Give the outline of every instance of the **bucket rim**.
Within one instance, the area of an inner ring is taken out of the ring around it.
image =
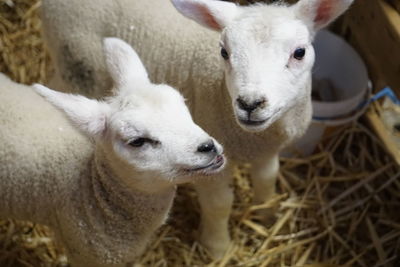
[[[369,80],[368,85],[366,91],[364,91],[364,98],[359,102],[357,107],[346,114],[332,117],[327,117],[315,116],[313,115],[312,119],[312,123],[321,124],[329,126],[335,126],[345,124],[356,120],[365,113],[369,106],[368,104],[368,100],[372,95],[372,82],[370,81]],[[324,102],[319,101],[323,104]]]

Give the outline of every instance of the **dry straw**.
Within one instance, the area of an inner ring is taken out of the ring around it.
[[[249,179],[249,166],[245,164],[236,168],[234,175],[235,201],[230,223],[230,228],[233,241],[224,258],[219,261],[211,261],[207,253],[196,241],[196,231],[199,219],[199,210],[194,191],[189,187],[180,188],[169,222],[159,230],[152,243],[138,262],[137,266],[305,266],[313,267],[334,266],[400,266],[400,170],[384,150],[382,144],[364,124],[354,123],[335,130],[320,143],[318,153],[307,158],[283,159],[277,187],[278,193],[274,199],[262,205],[256,206],[251,205],[252,195]],[[38,12],[41,3],[36,0],[1,0],[0,5],[0,70],[20,83],[45,82],[50,64],[41,39]],[[54,244],[49,229],[32,223],[3,220],[0,224],[0,266],[64,266],[68,263],[60,245]],[[276,208],[276,221],[268,227],[257,221],[256,211],[263,208]]]

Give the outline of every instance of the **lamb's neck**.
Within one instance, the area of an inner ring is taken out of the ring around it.
[[[167,196],[173,195],[176,189],[176,186],[166,181],[158,181],[162,180],[153,174],[148,174],[137,171],[133,168],[128,167],[118,159],[114,158],[104,151],[101,147],[97,147],[92,168],[93,178],[92,182],[94,186],[99,185],[99,193],[106,194],[112,198],[117,198],[122,201],[126,198],[127,203],[119,203],[122,204],[126,204],[132,208],[132,204],[136,202],[132,202],[132,198],[151,198],[156,199],[161,198],[163,199]],[[145,180],[153,181],[158,180],[152,183]]]
[[[102,151],[97,150],[91,166],[91,177],[89,184],[91,192],[83,205],[91,208],[83,210],[84,214],[78,215],[85,221],[85,225],[91,225],[90,230],[84,231],[81,234],[91,233],[83,239],[93,240],[87,244],[89,244],[87,249],[91,250],[100,256],[105,250],[109,256],[113,250],[117,256],[122,258],[135,256],[141,252],[154,231],[164,223],[171,207],[175,192],[175,187],[171,186],[157,192],[147,192],[133,187],[124,183],[109,165],[111,163],[106,158]],[[95,235],[90,231],[101,231]],[[110,238],[104,239],[100,236],[106,236]]]
[[[148,215],[153,218],[154,215],[161,214],[163,210],[166,210],[170,207],[168,203],[172,201],[175,191],[175,187],[173,186],[157,192],[147,192],[133,187],[124,183],[118,176],[114,174],[113,170],[108,166],[106,161],[101,160],[97,157],[95,157],[92,167],[92,183],[94,195],[96,199],[97,204],[105,214],[116,216],[120,216],[126,219],[136,215],[137,211],[149,208]],[[158,211],[156,214],[151,214],[156,207]]]

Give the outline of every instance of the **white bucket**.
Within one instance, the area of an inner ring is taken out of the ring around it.
[[[316,37],[314,43],[316,58],[313,70],[313,80],[325,81],[329,80],[332,87],[335,98],[333,101],[322,101],[312,100],[313,112],[313,119],[311,124],[305,135],[293,145],[282,153],[283,156],[298,155],[309,155],[314,151],[324,132],[327,126],[335,126],[347,123],[355,120],[364,113],[366,106],[360,109],[360,105],[369,97],[370,85],[366,67],[358,53],[344,40],[340,37],[328,31],[324,30],[319,32]]]

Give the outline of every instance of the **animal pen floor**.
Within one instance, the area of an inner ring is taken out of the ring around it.
[[[244,164],[236,168],[234,175],[235,201],[230,223],[230,229],[233,240],[231,247],[222,260],[213,262],[199,244],[195,242],[197,225],[199,220],[198,207],[194,191],[189,186],[181,187],[168,223],[160,229],[146,252],[140,259],[138,266],[323,266],[400,266],[400,169],[386,153],[381,142],[363,123],[356,122],[334,131],[320,143],[318,153],[306,158],[282,159],[276,198],[262,206],[251,206],[252,194],[248,176],[249,165]],[[0,5],[0,70],[20,83],[44,82],[51,65],[41,39],[38,12],[40,0],[1,0]],[[3,218],[0,222],[0,266],[67,266],[67,260],[60,245],[56,245],[51,238],[51,232],[45,227],[28,222],[19,222]],[[263,207],[276,207],[277,220],[272,226],[266,227],[256,221],[255,211]]]

